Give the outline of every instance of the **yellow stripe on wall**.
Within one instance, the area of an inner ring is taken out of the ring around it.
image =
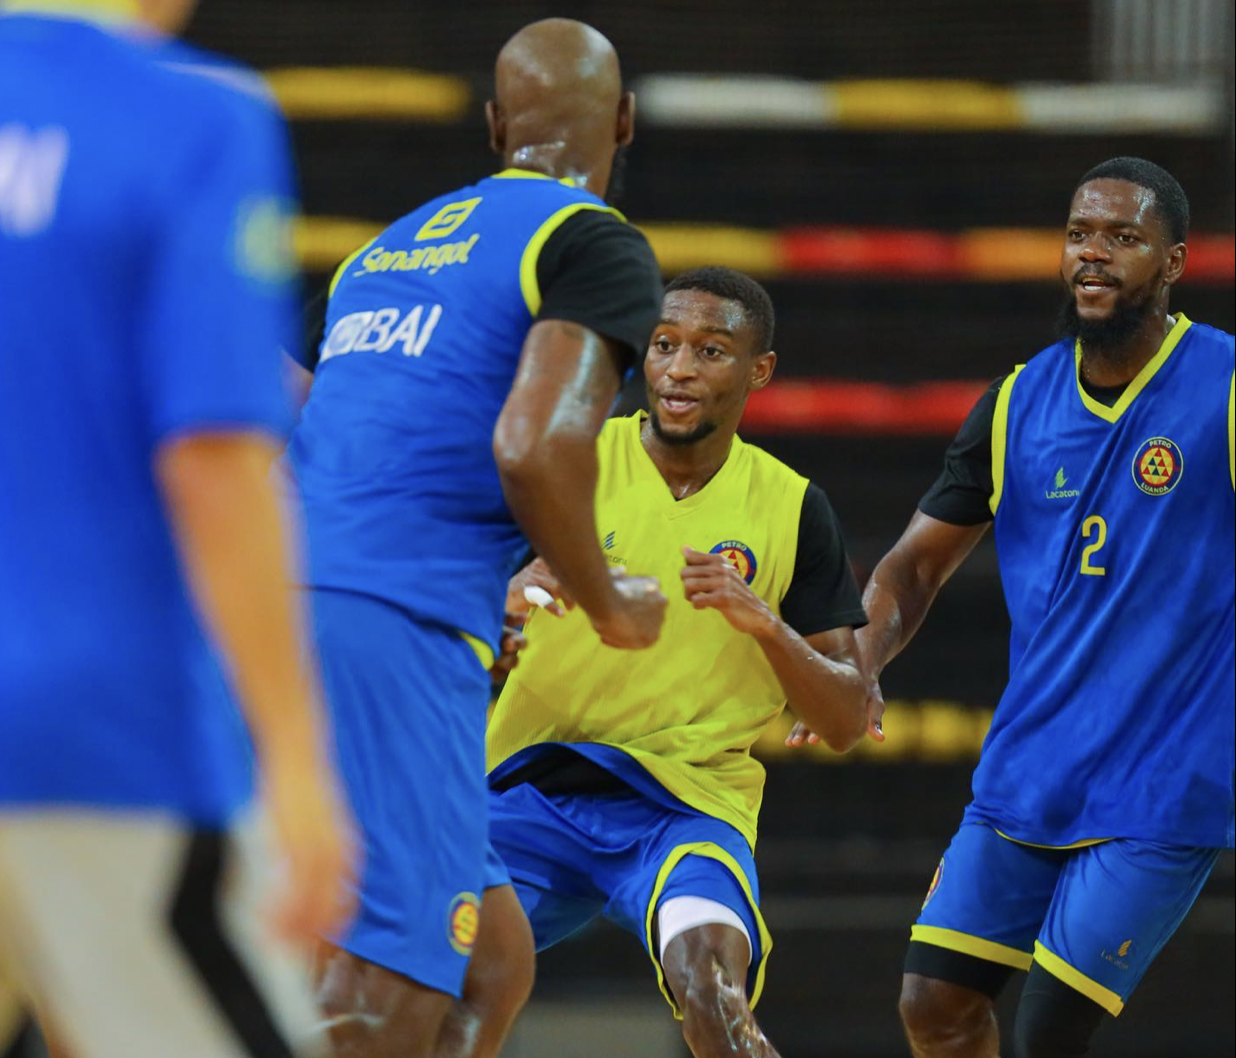
[[[303,269],[312,272],[333,272],[342,261],[364,244],[375,238],[386,226],[380,223],[341,217],[317,216],[298,218],[293,233],[294,247]]]
[[[730,267],[758,277],[775,275],[783,270],[777,249],[779,238],[774,232],[757,229],[712,225],[674,224],[649,224],[640,226],[664,271],[672,274],[706,264]]]
[[[941,130],[983,129],[991,130],[1020,128],[1025,118],[1015,89],[980,82],[906,79],[902,80],[857,80],[824,85],[824,91],[833,111],[837,125],[847,128]]]
[[[408,120],[450,122],[463,117],[470,107],[472,94],[468,82],[463,78],[404,69],[375,67],[288,67],[269,70],[264,75],[288,118],[307,120],[332,120],[361,118],[377,120],[403,119]]]
[[[962,233],[959,239],[959,254],[964,268],[977,278],[993,281],[1041,280],[1059,271],[1063,240],[1062,233],[1054,229],[1011,229],[985,228],[972,230]]]

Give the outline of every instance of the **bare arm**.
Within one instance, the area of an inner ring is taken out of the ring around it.
[[[865,675],[872,681],[877,680],[885,665],[907,645],[919,628],[939,590],[981,539],[990,523],[967,526],[952,525],[916,511],[900,539],[876,567],[864,592],[863,601],[870,623],[856,633],[860,659]]]
[[[290,936],[304,940],[334,927],[345,910],[341,887],[351,859],[350,839],[332,771],[325,754],[326,743],[316,680],[300,642],[301,621],[289,583],[291,551],[278,499],[270,480],[271,465],[278,449],[272,440],[256,432],[199,433],[170,440],[156,454],[156,473],[196,599],[229,664],[234,685],[253,734],[272,817],[290,862],[292,891],[282,912],[282,926]]]
[[[603,640],[613,646],[640,647],[653,643],[659,633],[665,602],[653,580],[631,577],[626,585],[612,578],[597,541],[594,502],[598,473],[596,439],[620,386],[618,346],[576,323],[552,319],[535,322],[525,341],[515,382],[497,423],[492,444],[507,502],[536,552],[546,560],[572,598],[586,611]]]
[[[683,552],[687,562],[681,574],[686,597],[696,609],[718,609],[736,630],[754,636],[775,672],[793,712],[836,751],[845,752],[860,740],[867,726],[866,685],[858,668],[853,630],[847,628],[831,630],[804,638],[787,625],[753,592],[735,568],[719,554],[707,554],[684,547]]]

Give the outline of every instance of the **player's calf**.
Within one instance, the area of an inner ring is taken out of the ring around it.
[[[1019,1003],[1014,1029],[1016,1058],[1083,1058],[1090,1054],[1090,1041],[1105,1016],[1104,1009],[1045,970],[1037,963],[1032,966]]]
[[[731,926],[711,923],[690,929],[672,938],[663,949],[662,964],[666,979],[682,1013],[684,1038],[695,1058],[778,1058],[777,1052],[757,1024],[747,999],[745,983],[751,952],[750,942],[743,931]]]
[[[899,1011],[914,1058],[999,1058],[999,1035],[992,1000],[985,994],[942,980],[908,972],[903,977]]]
[[[531,994],[535,978],[535,946],[531,928],[512,886],[505,885],[486,889],[483,895],[477,941],[469,964],[462,997],[454,1003],[444,1023],[434,1058],[492,1058],[497,1055],[514,1022]]]

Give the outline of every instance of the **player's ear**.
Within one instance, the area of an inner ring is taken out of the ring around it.
[[[627,91],[621,97],[618,104],[616,130],[616,145],[620,147],[628,146],[634,140],[635,118],[635,96],[633,91]]]
[[[1184,272],[1187,258],[1187,246],[1182,242],[1169,247],[1167,253],[1167,261],[1164,274],[1164,280],[1167,285],[1173,285],[1180,279]]]
[[[506,125],[505,118],[496,102],[490,99],[485,105],[485,112],[486,120],[489,131],[489,141],[491,149],[500,156],[505,156],[506,132]]]
[[[751,391],[761,390],[766,386],[773,376],[777,360],[777,354],[770,350],[756,357],[752,363],[749,385]]]

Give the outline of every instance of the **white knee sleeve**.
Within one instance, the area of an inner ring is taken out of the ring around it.
[[[729,907],[711,899],[692,896],[675,896],[663,902],[658,911],[659,955],[663,961],[668,944],[676,937],[686,931],[706,924],[719,924],[732,927],[740,931],[747,941],[748,955],[746,961],[750,964],[753,947],[748,929],[739,914]]]

